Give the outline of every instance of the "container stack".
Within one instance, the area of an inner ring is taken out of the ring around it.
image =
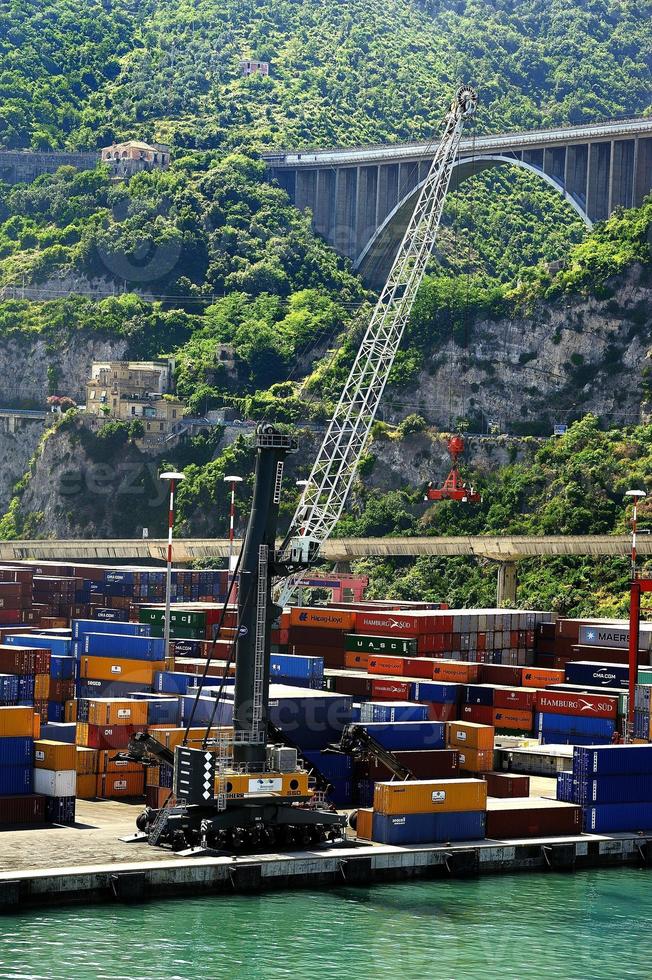
[[[495,731],[493,726],[463,721],[446,723],[446,743],[449,748],[454,749],[459,752],[459,767],[462,772],[479,774],[492,771],[494,767],[494,741]]]
[[[0,706],[0,826],[7,827],[25,824],[42,823],[45,819],[45,797],[33,793],[34,735],[38,733],[38,720],[30,706]]]
[[[386,844],[418,844],[464,840],[477,840],[485,837],[487,794],[487,783],[478,779],[457,779],[453,780],[422,780],[407,782],[382,782],[375,785],[371,826],[371,840]]]
[[[652,740],[652,714],[651,710],[652,702],[652,684],[646,682],[637,684],[635,688],[634,736],[635,738],[650,741]]]
[[[72,825],[75,821],[77,765],[76,745],[43,739],[34,742],[34,777],[33,784],[35,792],[45,797],[45,822],[67,825]]]
[[[618,714],[618,698],[605,694],[598,695],[563,691],[537,691],[535,703],[536,710],[535,725],[542,744],[564,744],[585,745],[600,744],[612,738],[616,729]]]
[[[0,570],[0,623],[9,626],[33,621],[32,608],[33,572],[29,569],[25,569],[2,566]]]
[[[573,757],[572,779],[558,779],[557,795],[560,800],[569,798],[583,809],[584,831],[592,833],[626,832],[649,831],[652,827],[652,745],[606,745],[587,747],[575,747]]]

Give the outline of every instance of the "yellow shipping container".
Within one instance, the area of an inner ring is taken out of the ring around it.
[[[77,750],[76,745],[47,739],[37,739],[34,744],[34,765],[37,769],[60,770],[71,770],[76,769],[77,761]]]
[[[164,670],[164,662],[153,662],[120,658],[93,656],[82,656],[80,663],[80,677],[87,679],[128,681],[150,685],[152,684],[154,672]]]
[[[49,674],[35,674],[34,699],[37,700],[46,700],[49,698],[50,690],[50,678]]]
[[[78,776],[96,775],[98,768],[98,750],[79,745],[76,745],[76,765]]]
[[[40,717],[35,715],[33,707],[12,706],[0,707],[0,737],[40,737]],[[34,719],[38,719],[38,726]]]
[[[309,777],[307,772],[300,771],[289,773],[275,773],[247,774],[235,773],[226,777],[225,788],[227,795],[234,797],[249,795],[272,795],[286,797],[300,797],[309,795],[308,786]],[[215,785],[215,792],[218,793],[218,779],[216,776]]]
[[[459,748],[459,766],[460,770],[470,772],[484,772],[493,771],[494,753],[493,749],[482,750],[467,748]]]
[[[382,814],[400,814],[442,812],[466,812],[486,809],[487,785],[483,779],[451,779],[449,780],[429,780],[376,783],[374,793],[374,810]]]
[[[494,727],[471,722],[455,721],[448,721],[446,725],[446,737],[448,746],[455,748],[463,746],[472,749],[479,749],[486,750],[494,748]]]
[[[86,800],[96,798],[96,784],[97,776],[94,774],[84,774],[77,777],[77,787],[76,792],[77,798]]]
[[[145,785],[157,787],[159,786],[160,772],[161,766],[150,766],[145,769]]]
[[[357,810],[356,831],[356,835],[358,839],[368,840],[372,840],[373,809],[369,808],[366,808]]]
[[[88,740],[88,724],[84,722],[76,722],[76,736],[75,741],[78,746],[86,747]]]
[[[146,701],[141,701],[125,699],[112,699],[108,698],[90,701],[88,708],[88,723],[101,726],[108,725],[116,726],[127,725],[146,726],[148,709]]]

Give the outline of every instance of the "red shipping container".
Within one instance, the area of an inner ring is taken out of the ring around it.
[[[404,667],[403,671],[404,675],[416,678],[432,680],[433,672],[433,664],[434,662],[432,658],[412,658],[408,657],[404,659]]]
[[[417,648],[420,655],[428,653],[439,652],[445,652],[451,648],[451,634],[447,633],[432,634],[432,633],[418,637]]]
[[[494,691],[494,696],[493,700],[494,708],[512,708],[524,710],[532,710],[534,705],[535,697],[535,690],[531,688],[508,688],[496,687]]]
[[[346,631],[337,629],[325,629],[317,627],[301,627],[293,625],[287,630],[288,638],[288,644],[335,647],[344,647],[344,637]]]
[[[442,749],[438,750],[409,750],[397,751],[393,753],[399,761],[410,769],[415,779],[448,778],[457,776],[459,772],[459,753],[455,750]]]
[[[457,714],[458,708],[457,704],[452,703],[419,702],[426,705],[428,709],[428,720],[433,721],[453,721],[457,720]]]
[[[615,719],[617,716],[618,698],[605,695],[575,694],[567,692],[563,693],[556,693],[548,691],[537,691],[535,700],[536,710],[540,712]]]
[[[574,835],[582,833],[582,807],[553,800],[532,797],[527,800],[489,799],[487,803],[487,815],[486,834],[487,838],[503,840],[533,837]]]
[[[494,725],[494,708],[491,706],[471,704],[463,704],[460,710],[460,720],[486,725]]]
[[[368,699],[372,697],[372,678],[366,674],[359,672],[340,670],[333,670],[326,675],[326,689],[329,691],[349,695],[355,698],[359,698]]]
[[[373,677],[371,680],[371,693],[372,699],[381,701],[388,700],[409,701],[411,698],[412,685],[410,682]]]
[[[433,614],[429,612],[415,612],[411,613],[401,612],[359,612],[356,618],[356,633],[389,636],[403,636],[416,637],[433,632]]]
[[[101,749],[120,749],[127,748],[129,740],[136,731],[141,730],[136,726],[131,725],[119,726],[103,726],[87,724],[88,731],[86,743],[86,747]]]
[[[0,673],[12,673],[26,675],[41,673],[49,673],[50,667],[50,651],[10,645],[0,646]]]

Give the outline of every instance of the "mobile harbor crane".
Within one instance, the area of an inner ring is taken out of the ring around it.
[[[338,402],[284,542],[276,549],[277,525],[285,457],[297,449],[294,439],[269,425],[258,426],[255,443],[257,454],[253,501],[247,531],[239,560],[238,629],[235,644],[236,673],[233,700],[233,735],[209,741],[210,723],[201,749],[178,745],[174,753],[173,795],[160,810],[146,810],[136,822],[142,833],[133,837],[155,845],[170,844],[176,851],[185,848],[255,849],[276,844],[305,845],[343,837],[346,817],[318,804],[308,785],[308,772],[299,766],[297,749],[268,741],[269,669],[272,624],[293,593],[306,570],[316,562],[321,547],[341,515],[417,293],[434,246],[464,123],[474,115],[478,99],[473,89],[464,85],[458,90],[445,119],[444,130],[409,223]],[[170,761],[170,754],[151,735],[136,735],[128,752],[131,758]],[[356,729],[345,733],[344,743],[372,753],[378,749]],[[387,752],[386,765],[401,779],[408,775]],[[273,579],[282,582],[276,603],[273,599]]]

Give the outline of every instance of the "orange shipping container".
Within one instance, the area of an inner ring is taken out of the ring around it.
[[[96,798],[97,778],[96,774],[84,774],[77,776],[76,789],[76,794],[77,798],[87,800]]]
[[[538,688],[544,688],[550,685],[564,683],[565,679],[565,671],[548,668],[526,667],[522,671],[522,678],[521,683],[523,687]]]
[[[144,773],[141,767],[141,772],[111,773],[101,773],[97,775],[96,794],[99,798],[110,799],[139,796],[143,796],[145,784]]]
[[[103,725],[141,725],[146,726],[147,722],[148,707],[146,702],[126,699],[114,699],[109,698],[90,701],[88,708],[88,724]]]
[[[321,607],[292,607],[290,614],[290,625],[296,626],[353,631],[355,628],[356,616],[355,612],[332,610]]]
[[[446,737],[447,745],[454,748],[463,747],[477,749],[494,750],[494,727],[471,722],[449,721],[446,725]]]
[[[475,663],[470,663],[462,661],[434,661],[432,678],[437,681],[449,683],[476,683],[479,675],[479,665]]]
[[[374,810],[382,814],[400,814],[442,812],[466,812],[486,809],[487,785],[483,779],[445,779],[443,780],[429,780],[376,783],[374,793]]]
[[[9,706],[0,708],[0,737],[40,737],[40,718],[38,722],[38,731],[35,719],[39,716],[34,714],[33,707]]]
[[[363,809],[358,809],[356,823],[356,835],[358,839],[368,840],[372,840],[373,809],[367,808]]]
[[[76,770],[77,760],[77,750],[75,744],[43,739],[39,739],[34,742],[34,767],[38,769],[59,770]]]
[[[467,748],[459,749],[459,766],[461,771],[477,773],[484,772],[493,771],[494,753],[492,749],[482,750]]]
[[[95,775],[98,770],[98,750],[78,745],[76,747],[76,770],[79,776]],[[93,796],[95,791],[95,781],[93,784]]]
[[[493,719],[495,729],[501,729],[526,732],[531,732],[533,728],[533,711],[525,709],[498,708],[493,711]]]
[[[48,700],[50,693],[50,678],[49,674],[35,674],[34,697],[35,700]]]
[[[388,676],[402,676],[404,671],[405,658],[396,656],[382,656],[370,655],[368,660],[367,671],[371,674],[380,674]]]
[[[165,662],[154,662],[96,656],[83,656],[80,662],[80,676],[86,679],[130,681],[135,683],[152,684],[154,672],[164,670]]]
[[[148,729],[157,739],[169,749],[172,750],[183,742],[185,734],[185,728],[171,728],[167,727],[158,728],[154,726]],[[200,747],[206,734],[206,730],[200,727],[189,729],[187,744],[191,747]],[[218,737],[219,734],[228,735],[232,734],[232,728],[212,728],[209,737],[213,739]]]
[[[97,755],[97,767],[96,771],[98,774],[107,773],[140,772],[144,772],[143,767],[141,763],[116,759],[116,750],[98,750]]]
[[[356,669],[367,670],[370,657],[370,654],[362,652],[346,651],[344,655],[344,667],[351,669]]]
[[[160,766],[148,766],[145,770],[145,783],[146,787],[152,786],[157,787],[159,786],[160,774]]]

